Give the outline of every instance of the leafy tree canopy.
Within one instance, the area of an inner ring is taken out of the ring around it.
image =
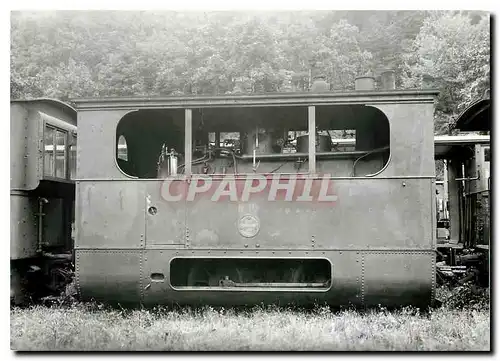
[[[65,100],[78,97],[137,95],[216,94],[258,92],[308,91],[314,76],[323,74],[333,92],[353,89],[355,76],[371,71],[376,75],[387,68],[395,69],[397,86],[405,88],[432,85],[441,90],[436,113],[436,131],[445,132],[461,110],[490,87],[490,23],[488,14],[477,12],[371,11],[235,12],[155,12],[46,11],[42,12],[13,12],[11,16],[11,97],[16,98],[47,96]]]

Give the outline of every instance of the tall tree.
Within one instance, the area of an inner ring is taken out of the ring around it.
[[[337,90],[346,90],[354,87],[355,77],[368,71],[369,62],[372,56],[368,51],[362,50],[359,44],[359,30],[356,26],[349,24],[346,20],[342,20],[331,26],[329,33],[320,37],[320,46],[314,53],[317,64],[318,72],[324,73],[330,83],[332,89]]]
[[[413,87],[434,86],[441,90],[436,109],[436,132],[445,132],[449,130],[456,116],[475,99],[480,98],[490,86],[490,31],[489,16],[483,15],[478,22],[473,22],[473,18],[467,12],[436,12],[426,18],[421,29],[412,46],[412,52],[406,55],[406,72],[403,79],[405,87]]]

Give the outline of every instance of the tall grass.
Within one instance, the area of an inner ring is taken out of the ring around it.
[[[186,309],[174,311],[165,309],[141,310],[123,310],[101,309],[80,304],[64,308],[36,306],[26,309],[15,308],[11,310],[11,348],[15,350],[69,350],[114,351],[118,350],[183,351],[203,351],[207,350],[224,351],[256,350],[279,351],[302,350],[306,351],[393,350],[490,350],[490,310],[455,310],[443,308],[423,314],[409,308],[390,312],[383,309],[364,312],[350,311],[331,312],[326,308],[319,307],[310,312],[273,308],[256,308],[245,311],[205,308],[200,310]]]

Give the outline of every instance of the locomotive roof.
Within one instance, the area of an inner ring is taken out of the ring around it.
[[[89,98],[76,98],[71,100],[76,106],[77,110],[119,109],[162,108],[187,108],[210,107],[232,107],[255,106],[281,106],[314,105],[334,104],[338,105],[345,104],[384,103],[416,103],[433,102],[439,90],[429,89],[422,90],[412,89],[410,90],[383,90],[315,93],[294,93],[238,94],[211,96],[178,96],[156,97],[111,97]]]
[[[11,99],[11,103],[21,103],[38,102],[45,103],[58,108],[64,112],[69,113],[72,117],[76,117],[77,113],[77,110],[67,103],[64,102],[56,99],[48,98],[33,98],[31,99]]]

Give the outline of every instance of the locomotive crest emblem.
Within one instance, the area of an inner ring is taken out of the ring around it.
[[[260,229],[260,223],[257,217],[250,215],[246,215],[241,218],[240,219],[238,225],[238,230],[240,234],[244,237],[249,238],[256,236]]]

